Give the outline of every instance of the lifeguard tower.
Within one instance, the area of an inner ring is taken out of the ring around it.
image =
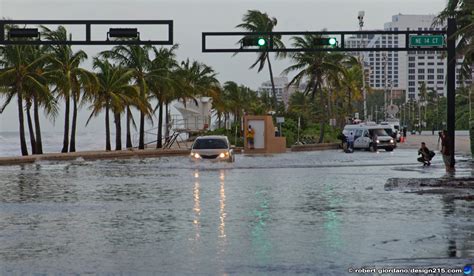
[[[176,143],[180,147],[180,142],[185,143],[185,140],[209,129],[211,119],[212,99],[211,97],[202,97],[195,99],[189,99],[184,102],[180,101],[175,103],[173,106],[181,115],[170,115],[170,120],[169,124],[164,123],[164,129],[163,133],[164,135],[162,144],[164,149],[171,148],[172,145]],[[156,137],[157,128],[153,128],[145,131],[146,139],[146,144],[153,144],[157,142]],[[150,139],[147,137],[153,137]]]

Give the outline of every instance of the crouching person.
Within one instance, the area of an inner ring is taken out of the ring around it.
[[[421,147],[418,152],[418,155],[422,155],[417,160],[422,163],[423,163],[423,166],[430,166],[431,164],[431,162],[430,162],[434,156],[434,152],[429,150],[426,146],[425,142],[421,142]]]

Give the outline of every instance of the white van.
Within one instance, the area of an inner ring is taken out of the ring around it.
[[[399,121],[392,120],[388,120],[384,122],[379,123],[381,124],[379,125],[386,126],[390,126],[392,129],[392,133],[387,133],[391,136],[395,138],[397,142],[400,142],[401,138],[401,134]]]
[[[375,145],[373,144],[372,137],[375,134],[377,138],[376,144],[377,149],[384,149],[387,151],[392,151],[396,147],[396,143],[393,137],[389,136],[385,130],[384,131],[384,126],[379,125],[375,123],[368,123],[364,123],[352,125],[347,125],[344,127],[343,134],[347,137],[352,131],[354,135],[354,149],[364,149],[372,151],[375,151]]]

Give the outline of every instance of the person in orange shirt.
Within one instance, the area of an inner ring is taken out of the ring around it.
[[[250,149],[254,149],[254,139],[255,133],[254,128],[253,130],[250,124],[248,127],[247,134],[247,138],[246,136],[247,140],[248,146]]]

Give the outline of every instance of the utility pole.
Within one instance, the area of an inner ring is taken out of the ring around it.
[[[386,52],[384,52],[382,56],[382,60],[384,61],[384,118],[385,122],[387,118],[387,91],[388,87],[387,82],[387,74],[388,60]]]
[[[376,124],[378,121],[378,107],[379,106],[375,105],[375,120]]]
[[[389,92],[390,98],[390,105],[393,105],[393,92],[392,81],[390,80],[388,80],[389,88],[390,94]]]
[[[365,70],[364,57],[364,53],[360,51],[360,57],[359,55],[362,72],[362,86],[363,96],[364,104],[363,102],[364,116],[364,120],[368,121],[367,120],[367,96],[365,84]],[[364,24],[363,18],[364,19],[365,12],[363,11],[359,11],[358,14],[359,25],[359,29],[361,32]],[[362,33],[361,36],[361,45],[359,46],[365,47],[364,39],[364,35]]]
[[[456,67],[456,38],[455,34],[457,30],[456,21],[454,18],[448,18],[447,31],[447,130],[449,138],[450,146],[452,150],[451,159],[452,168],[454,168],[455,160],[454,156],[455,144],[455,92],[456,73],[455,75]]]

